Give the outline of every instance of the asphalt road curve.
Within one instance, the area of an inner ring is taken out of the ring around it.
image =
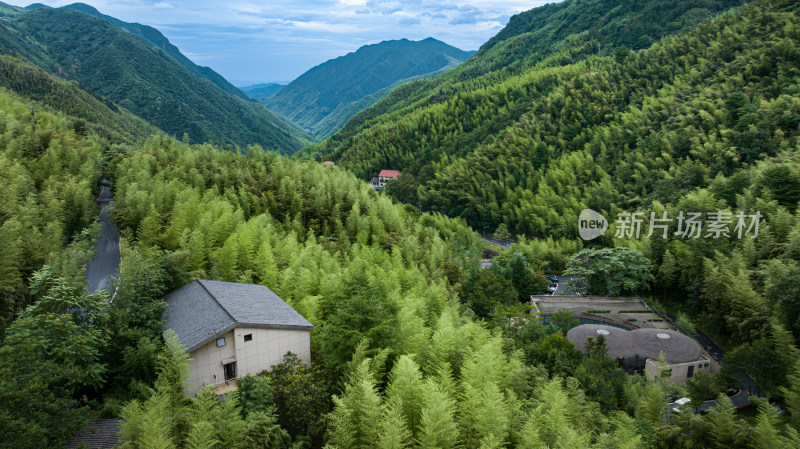
[[[102,289],[110,289],[110,279],[117,274],[120,261],[119,233],[113,222],[112,215],[114,208],[114,204],[108,181],[104,179],[97,202],[101,209],[98,220],[102,222],[103,226],[97,245],[97,251],[95,256],[88,265],[86,275],[89,286],[88,289],[91,294]]]

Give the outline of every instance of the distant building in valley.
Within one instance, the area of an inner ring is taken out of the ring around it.
[[[323,164],[325,166],[332,166],[336,164],[332,161],[328,160],[326,161],[324,161]]]
[[[379,171],[378,179],[380,188],[383,188],[387,182],[395,179],[401,175],[401,172],[396,170],[384,170]]]
[[[167,308],[163,315],[164,328],[173,330],[192,358],[189,395],[194,395],[203,385],[222,386],[234,386],[237,378],[246,374],[257,374],[280,363],[287,352],[292,352],[305,362],[310,364],[310,333],[314,326],[267,287],[260,285],[202,280],[196,280],[166,295]]]
[[[382,185],[381,185],[378,177],[373,177],[370,182],[371,186],[376,190],[380,190],[382,189]]]

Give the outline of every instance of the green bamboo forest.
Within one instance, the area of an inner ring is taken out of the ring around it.
[[[118,21],[84,4],[61,8],[0,6],[0,435],[0,448],[64,448],[92,421],[119,422],[118,449],[363,449],[800,448],[800,2],[785,0],[622,1],[616,0],[566,0],[519,13],[474,55],[448,72],[402,84],[320,142],[243,94],[214,72],[194,65],[152,28]],[[187,396],[191,357],[175,332],[164,328],[165,296],[196,279],[264,285],[311,323],[309,364],[289,352],[266,372],[238,376],[237,389],[221,396],[208,385]],[[530,297],[547,291],[553,275],[573,277],[567,288],[592,296],[638,296],[693,337],[706,334],[725,352],[719,373],[700,372],[682,384],[630,372],[609,356],[612,340],[590,339],[582,351],[565,336],[580,322],[569,310],[542,320],[532,315]],[[86,272],[102,236],[100,189],[111,189],[121,258],[110,288],[88,293]],[[693,238],[685,214],[730,218],[730,232],[704,226],[705,238]],[[607,218],[609,230],[594,240],[583,239],[579,225],[587,208]],[[368,181],[384,168],[403,172],[378,192]],[[647,236],[653,217],[681,217]],[[626,227],[637,215],[643,219],[642,236]],[[108,73],[75,62],[96,57]],[[734,403],[731,392],[743,390],[745,404]],[[126,63],[130,51],[141,64]],[[45,26],[56,15],[59,27]]]

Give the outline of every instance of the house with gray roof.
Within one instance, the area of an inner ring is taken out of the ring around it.
[[[120,442],[120,435],[121,423],[119,419],[101,419],[91,418],[84,429],[78,432],[68,442],[67,449],[111,449],[117,447]]]
[[[164,299],[168,306],[163,315],[164,328],[173,330],[192,358],[189,395],[194,395],[203,385],[211,385],[216,388],[235,385],[235,379],[246,374],[257,374],[281,362],[286,352],[292,352],[305,362],[310,364],[310,333],[314,326],[267,287],[261,285],[202,280],[198,279],[170,293]]]

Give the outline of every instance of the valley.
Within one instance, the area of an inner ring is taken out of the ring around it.
[[[800,30],[800,3],[789,0],[706,0],[701,2],[566,0],[514,14],[474,53],[436,39],[379,41],[318,65],[287,84],[266,82],[238,88],[210,68],[195,64],[154,27],[120,20],[87,5],[19,7],[0,3],[0,381],[0,448],[74,447],[91,440],[90,425],[102,426],[106,448],[362,449],[373,448],[800,448]]]

